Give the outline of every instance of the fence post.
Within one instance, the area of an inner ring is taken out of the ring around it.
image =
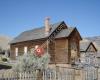
[[[43,72],[43,80],[45,80],[44,76],[45,74],[44,73],[44,69]]]
[[[46,71],[44,71],[45,77],[44,75],[44,80],[46,80],[47,75],[46,77]]]
[[[4,78],[4,74],[2,74],[2,80]]]
[[[56,74],[57,76],[56,71],[55,69],[55,71],[55,78],[54,79],[56,80]]]
[[[75,80],[75,71],[76,69],[74,67],[74,71],[73,80]]]
[[[16,79],[18,80],[18,70],[16,73],[16,76],[17,74]]]
[[[98,77],[98,66],[96,69],[96,73],[97,77],[96,75],[97,79],[98,80],[99,80]]]

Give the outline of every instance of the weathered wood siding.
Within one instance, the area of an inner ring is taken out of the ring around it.
[[[24,47],[27,46],[29,52],[32,47],[33,49],[35,45],[40,45],[46,40],[42,40],[38,41],[39,40],[35,41],[27,41],[14,44],[11,44],[10,46],[11,50],[11,54],[10,54],[12,59],[15,59],[15,55],[16,57],[15,52],[15,48],[18,48],[18,55],[20,55],[24,54]]]
[[[61,38],[63,39],[57,39],[49,43],[49,53],[51,57],[50,62],[51,63],[68,63],[68,40],[65,38]],[[18,50],[18,55],[20,55],[24,54],[24,47],[27,46],[28,48],[28,52],[33,46],[33,49],[35,45],[40,45],[46,40],[43,40],[39,41],[31,41],[23,42],[15,44],[12,44],[11,47],[11,58],[14,59],[15,59],[15,49],[17,46]]]
[[[71,48],[70,43],[74,40],[72,39],[71,38],[69,42],[67,38],[60,38],[62,39],[57,39],[50,43],[49,46],[49,53],[51,57],[50,62],[51,63],[69,63],[70,59],[71,51],[70,46]],[[45,41],[43,40],[39,41],[29,41],[20,43],[14,44],[11,45],[11,58],[14,59],[15,59],[15,48],[17,47],[18,48],[18,52],[19,54],[17,55],[22,55],[24,52],[24,47],[27,46],[28,48],[28,52],[32,47],[33,49],[35,45],[40,45]],[[79,44],[78,40],[77,43],[77,48],[79,48]],[[77,53],[78,51],[77,55],[79,55],[79,49],[78,49]]]
[[[52,40],[49,44],[49,53],[51,57],[50,58],[50,63],[55,63],[55,39],[53,42]]]
[[[80,44],[79,43],[80,39],[79,34],[75,29],[70,36],[68,40],[68,44],[69,42],[68,47],[69,53],[68,51],[69,55],[68,53],[68,60],[70,61],[67,61],[71,63],[71,57],[74,55],[75,55],[75,59],[78,59],[76,58],[80,57]],[[72,53],[73,49],[75,52],[75,54],[73,54]]]
[[[60,39],[56,39],[55,42],[55,62],[58,63],[68,63],[68,40],[66,38],[62,38]]]

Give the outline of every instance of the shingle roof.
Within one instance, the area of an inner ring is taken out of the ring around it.
[[[13,40],[10,42],[10,44],[20,42],[31,40],[41,39],[46,38],[45,33],[45,31],[44,26],[40,28],[39,28],[26,31],[23,32]],[[70,27],[68,27],[68,28],[61,31],[56,37],[56,38],[63,37],[68,37],[70,33],[71,33],[74,28]],[[61,21],[63,22],[59,22],[51,25],[52,28],[50,34],[49,35],[61,24],[65,21]]]
[[[64,29],[55,37],[57,38],[64,37],[68,37],[70,34],[75,28],[71,27],[66,28],[68,29]]]

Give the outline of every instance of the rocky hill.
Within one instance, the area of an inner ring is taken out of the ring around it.
[[[1,35],[0,36],[0,48],[4,50],[10,49],[9,48],[9,43],[12,39],[12,38],[7,36]]]

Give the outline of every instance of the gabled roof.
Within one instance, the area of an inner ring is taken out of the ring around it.
[[[75,28],[71,27],[66,28],[68,29],[64,29],[54,38],[66,37],[68,37],[70,34]]]
[[[47,38],[45,35],[45,28],[43,25],[43,27],[30,30],[22,32],[22,33],[13,40],[9,43],[11,44],[20,42],[32,40],[43,39]],[[70,33],[76,28],[68,27],[67,28],[60,31],[59,34],[56,35],[56,38],[67,37],[71,34]],[[64,22],[65,21],[62,21],[51,25],[52,28],[49,35],[60,25],[64,23],[66,25]]]
[[[82,52],[86,52],[90,46],[91,44],[93,46],[96,51],[97,51],[97,50],[93,43],[89,41],[81,41],[80,44],[80,51]]]

